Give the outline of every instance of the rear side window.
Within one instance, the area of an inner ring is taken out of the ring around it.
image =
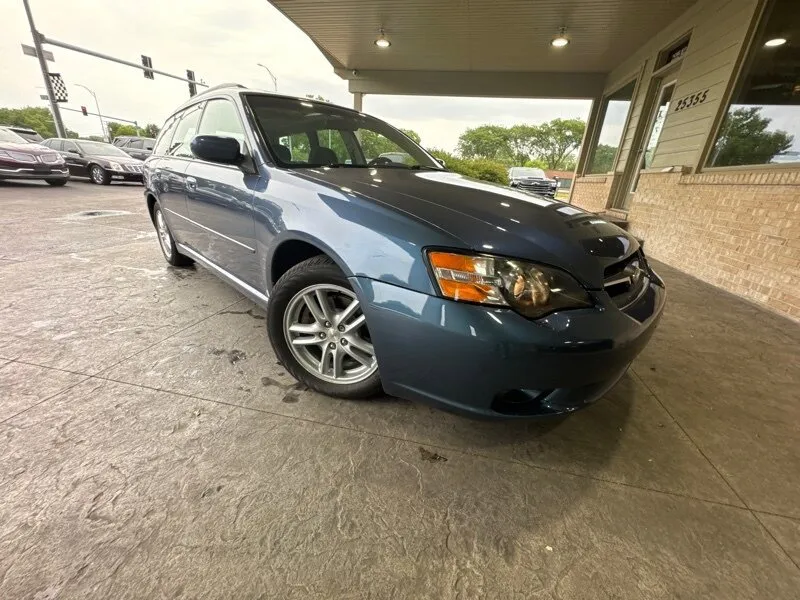
[[[169,119],[165,125],[156,141],[153,151],[153,155],[162,155],[166,154],[170,146],[174,131],[180,117],[179,115]]]
[[[177,157],[190,158],[194,158],[190,148],[190,142],[197,133],[200,116],[202,112],[202,104],[198,104],[188,109],[180,118],[175,130],[170,147],[167,153]]]
[[[231,101],[220,99],[208,101],[197,134],[214,135],[234,138],[239,142],[242,153],[245,153],[245,132],[234,105]]]

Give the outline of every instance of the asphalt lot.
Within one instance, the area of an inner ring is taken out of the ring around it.
[[[0,183],[0,599],[110,598],[635,599],[797,599],[800,588],[800,425],[800,327],[665,266],[660,269],[669,287],[668,307],[657,335],[620,384],[594,406],[563,421],[498,423],[476,422],[390,397],[367,402],[333,400],[299,388],[281,368],[266,341],[263,312],[204,270],[173,270],[163,261],[137,185],[94,186],[76,181],[64,187]]]

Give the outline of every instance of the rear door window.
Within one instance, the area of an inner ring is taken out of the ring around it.
[[[174,132],[181,115],[179,114],[169,119],[165,125],[156,141],[153,151],[153,155],[162,155],[166,154],[171,144]]]
[[[176,127],[169,149],[167,153],[176,157],[189,158],[193,158],[190,146],[191,141],[197,133],[198,127],[203,105],[199,104],[188,109],[182,116]]]

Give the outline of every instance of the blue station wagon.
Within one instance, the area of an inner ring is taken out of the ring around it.
[[[215,87],[189,100],[168,119],[144,168],[147,204],[166,261],[175,267],[200,263],[266,309],[269,339],[280,361],[293,376],[312,389],[339,398],[366,398],[383,392],[480,417],[515,418],[568,413],[596,401],[618,381],[652,335],[665,303],[664,284],[651,268],[637,239],[599,216],[534,193],[474,180],[453,173],[400,131],[373,117],[328,103],[249,90],[235,84]]]

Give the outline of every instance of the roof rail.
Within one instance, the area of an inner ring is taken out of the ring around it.
[[[246,89],[246,86],[236,83],[230,82],[232,83],[224,83],[213,86],[206,89],[196,95],[201,95],[209,92],[225,88],[229,88],[234,87],[239,88]]]

